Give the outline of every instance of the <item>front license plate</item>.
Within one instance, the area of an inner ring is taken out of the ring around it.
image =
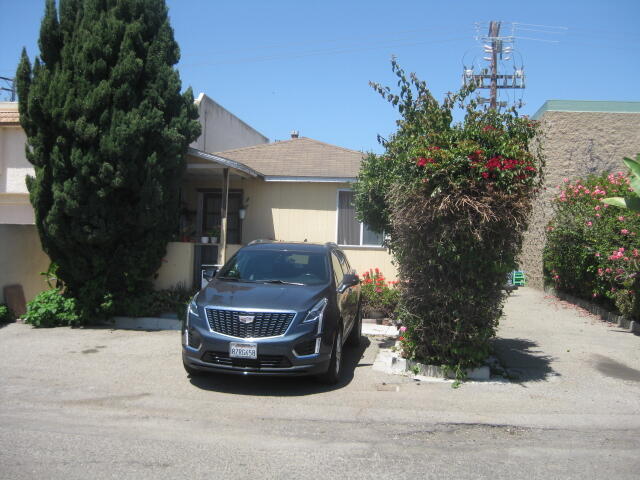
[[[230,345],[229,356],[232,358],[236,358],[257,359],[257,343],[243,343],[231,342]]]

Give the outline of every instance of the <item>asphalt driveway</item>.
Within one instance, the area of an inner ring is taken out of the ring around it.
[[[348,350],[343,380],[331,389],[306,379],[266,379],[229,376],[189,379],[181,366],[179,331],[150,332],[100,329],[35,329],[14,323],[0,329],[0,478],[177,478],[189,475],[193,478],[527,478],[636,478],[640,463],[640,338],[526,287],[509,298],[495,347],[514,379],[507,383],[490,382],[468,383],[456,390],[445,382],[417,382],[405,377],[385,374],[371,369],[379,348],[389,343],[384,337],[369,337],[359,350]]]

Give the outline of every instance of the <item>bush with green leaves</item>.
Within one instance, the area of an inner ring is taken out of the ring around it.
[[[65,294],[76,298],[84,316],[88,319],[105,314],[100,307],[110,296],[131,295],[148,287],[150,278],[159,267],[168,242],[178,227],[179,213],[179,187],[185,168],[185,156],[189,145],[201,133],[191,89],[182,94],[179,73],[174,67],[179,59],[179,50],[170,25],[165,0],[67,0],[59,2],[59,12],[55,0],[47,0],[39,38],[40,54],[31,65],[24,49],[16,76],[21,124],[27,136],[27,158],[34,167],[35,176],[26,179],[43,249],[57,266],[57,275],[64,284]]]
[[[188,303],[197,291],[178,285],[173,288],[155,291],[151,290],[134,295],[122,297],[115,300],[112,311],[114,315],[136,317],[152,317],[167,313],[174,313],[180,318],[184,317]]]
[[[81,316],[75,299],[66,295],[56,288],[39,293],[33,300],[27,303],[27,312],[23,318],[25,323],[33,325],[35,327],[48,327],[67,326],[76,327],[82,325],[83,321]]]
[[[399,290],[397,287],[397,281],[387,281],[381,271],[377,268],[364,272],[361,284],[361,302],[362,314],[366,318],[374,314],[374,312],[380,313],[386,318],[394,318],[399,299]]]
[[[13,322],[15,320],[15,316],[13,311],[6,305],[2,304],[0,304],[0,324]]]
[[[378,232],[384,231],[388,237],[387,243],[398,264],[401,298],[397,316],[405,328],[404,356],[431,364],[445,365],[459,373],[483,362],[490,351],[490,340],[495,334],[504,299],[503,287],[507,273],[515,268],[533,199],[540,187],[544,163],[541,151],[532,144],[538,130],[537,123],[517,115],[514,110],[503,113],[479,108],[475,102],[468,99],[470,88],[448,96],[442,104],[435,100],[424,83],[413,74],[408,77],[394,60],[393,65],[400,89],[399,94],[393,93],[390,88],[372,84],[380,94],[398,108],[401,115],[396,133],[382,143],[386,151],[381,155],[370,154],[363,162],[355,188],[358,217]],[[457,104],[466,109],[463,122],[453,123],[453,111]]]
[[[638,277],[640,258],[640,213],[627,209],[623,209],[601,202],[607,197],[627,198],[632,205],[639,199],[632,189],[630,176],[622,172],[617,172],[591,176],[584,180],[564,180],[554,204],[555,212],[554,217],[547,227],[544,255],[544,273],[546,282],[561,291],[611,307],[632,318],[640,319],[639,291],[640,285]]]

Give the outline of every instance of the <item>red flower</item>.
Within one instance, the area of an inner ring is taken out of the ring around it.
[[[406,339],[402,336],[400,336],[399,339],[400,341],[404,341]]]
[[[442,148],[438,146],[432,146],[428,148],[430,149],[429,150],[439,150]]]
[[[486,131],[496,130],[495,127],[494,127],[490,125],[486,125],[488,126],[483,127],[483,131],[488,132]]]
[[[489,177],[489,173],[487,172],[482,172],[482,177],[486,179]]]
[[[432,158],[427,158],[421,157],[416,161],[416,165],[418,165],[419,167],[423,167],[427,164],[430,163],[434,163],[437,161],[436,160]]]

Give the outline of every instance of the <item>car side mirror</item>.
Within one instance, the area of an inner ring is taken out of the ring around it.
[[[344,275],[342,282],[339,288],[340,293],[344,292],[347,288],[357,285],[361,282],[360,281],[357,275],[348,273]]]
[[[216,274],[218,269],[215,267],[211,267],[209,268],[205,268],[202,273],[202,277],[208,282],[209,282],[214,278]]]

